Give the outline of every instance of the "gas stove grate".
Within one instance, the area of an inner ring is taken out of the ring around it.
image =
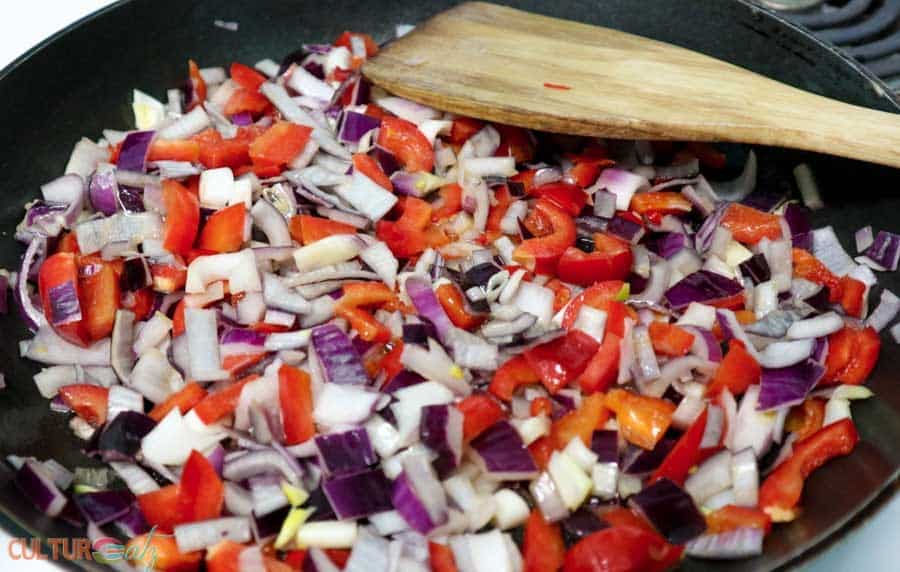
[[[762,4],[774,9],[791,21],[809,28],[816,36],[841,48],[850,56],[865,64],[870,70],[885,81],[892,90],[900,93],[900,0],[757,0]]]

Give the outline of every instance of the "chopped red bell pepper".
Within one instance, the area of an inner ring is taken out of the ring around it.
[[[694,335],[682,328],[676,325],[653,320],[649,326],[649,333],[654,351],[658,354],[674,357],[678,357],[686,355],[692,348],[694,341]]]
[[[215,469],[207,458],[197,451],[192,450],[183,468],[178,487],[178,512],[183,522],[191,522],[202,521],[216,518],[220,516],[224,502],[224,486]]]
[[[79,262],[80,268],[79,272],[80,276],[78,295],[82,312],[82,324],[86,329],[91,340],[95,341],[108,337],[112,331],[121,296],[119,281],[119,276],[114,263],[102,261],[96,256],[82,258]]]
[[[438,287],[435,293],[439,302],[453,324],[457,327],[467,330],[471,330],[481,325],[486,317],[473,314],[469,312],[465,299],[462,293],[456,285],[451,283],[445,283]]]
[[[428,247],[436,247],[445,244],[449,241],[440,229],[432,225],[432,217],[433,209],[429,203],[414,197],[403,197],[397,204],[394,210],[402,213],[396,221],[381,220],[376,223],[376,237],[386,243],[395,256],[402,258],[410,258],[422,252]]]
[[[793,276],[823,285],[829,288],[829,301],[835,303],[841,300],[842,296],[842,288],[841,279],[836,276],[817,258],[806,250],[797,248],[792,248],[792,254]]]
[[[798,440],[802,440],[819,430],[823,425],[825,414],[825,407],[826,403],[824,399],[816,398],[808,398],[803,403],[792,408],[785,422],[785,430],[796,434]]]
[[[205,81],[200,73],[199,66],[193,60],[189,60],[189,78],[192,88],[191,100],[188,106],[191,109],[205,101],[207,94],[207,87]]]
[[[605,522],[614,527],[630,527],[645,531],[654,534],[658,534],[653,526],[643,515],[638,513],[633,509],[625,507],[618,507],[603,513],[602,518]]]
[[[75,233],[70,231],[69,232],[63,231],[60,236],[57,242],[56,252],[79,254],[80,252],[77,241],[77,237]]]
[[[164,234],[164,248],[170,252],[177,254],[186,255],[190,251],[198,232],[200,216],[198,198],[182,185],[175,180],[163,180],[162,185],[163,200],[166,211]]]
[[[608,331],[604,337],[603,341],[578,379],[578,384],[584,394],[606,391],[618,377],[621,337]]]
[[[605,400],[603,394],[595,393],[584,398],[577,409],[570,411],[553,423],[550,438],[550,444],[553,449],[564,449],[572,439],[579,437],[588,448],[591,443],[593,432],[603,426],[608,418],[608,411],[605,404]]]
[[[567,307],[562,322],[562,327],[568,330],[572,328],[577,318],[582,305],[586,305],[607,312],[610,302],[627,299],[628,295],[628,290],[625,283],[620,280],[611,280],[592,285],[576,296]],[[623,333],[617,333],[620,337]],[[609,318],[606,323],[609,324]]]
[[[733,505],[726,505],[706,515],[707,527],[706,534],[716,534],[744,527],[763,529],[767,535],[771,528],[771,519],[767,514],[758,508],[744,507]]]
[[[469,442],[497,422],[505,417],[502,406],[488,394],[480,393],[471,395],[459,402],[456,406],[464,416],[463,435],[465,442]]]
[[[225,253],[234,252],[240,249],[243,243],[246,214],[246,206],[242,203],[237,203],[213,213],[207,220],[200,234],[197,247],[217,253]]]
[[[413,123],[397,117],[387,117],[382,120],[377,142],[380,146],[392,153],[406,170],[412,172],[422,171],[431,172],[434,166],[434,153],[432,145],[421,131]]]
[[[553,312],[555,313],[560,311],[570,301],[572,290],[557,278],[553,278],[543,286],[554,292]]]
[[[510,182],[521,186],[525,194],[529,194],[534,186],[534,178],[538,170],[534,169],[521,171],[507,180]]]
[[[478,119],[462,116],[453,119],[450,135],[446,138],[448,142],[457,145],[463,145],[470,137],[474,135],[484,127],[485,123]]]
[[[354,169],[359,171],[365,176],[379,186],[393,192],[393,185],[390,178],[384,172],[380,165],[375,159],[368,155],[363,153],[358,153],[353,155],[352,160]]]
[[[840,303],[848,315],[857,318],[861,318],[865,309],[865,298],[867,287],[864,283],[848,276],[844,276],[840,279],[841,289],[841,296]]]
[[[448,218],[461,210],[462,206],[462,187],[455,183],[444,185],[438,192],[440,199],[433,204],[438,207],[432,211],[432,221],[435,222]]]
[[[864,383],[871,373],[877,363],[881,345],[881,341],[876,331],[870,327],[860,329],[847,326],[829,336],[829,347],[826,359],[826,372],[820,384],[825,385],[837,383],[856,385]]]
[[[777,215],[763,212],[748,206],[738,203],[732,203],[721,218],[720,225],[730,231],[734,240],[747,244],[756,244],[764,238],[777,241],[782,235],[781,218]]]
[[[207,549],[204,561],[207,572],[240,572],[238,561],[241,552],[248,547],[231,540],[222,540]]]
[[[244,112],[249,112],[254,115],[262,114],[271,105],[268,99],[262,94],[257,91],[244,88],[238,86],[226,102],[223,109],[223,113],[229,117],[236,114]]]
[[[136,291],[123,293],[120,298],[120,308],[132,311],[135,315],[135,321],[143,321],[149,318],[151,313],[155,310],[155,301],[156,297],[151,287],[146,287]]]
[[[254,69],[244,64],[237,62],[233,62],[230,67],[230,78],[241,87],[248,90],[257,91],[262,85],[266,81],[266,77]]]
[[[352,37],[356,37],[362,39],[366,50],[366,57],[372,57],[378,53],[378,45],[369,34],[363,33],[345,31],[334,41],[334,46],[341,46],[345,47],[352,52]]]
[[[650,216],[652,212],[658,215],[673,214],[677,215],[687,213],[692,210],[692,203],[679,192],[665,191],[657,192],[644,192],[635,194],[630,204],[631,209],[641,215],[646,216]]]
[[[252,366],[262,361],[267,354],[263,351],[254,352],[226,355],[222,357],[222,369],[228,372],[233,378]]]
[[[809,437],[794,444],[791,456],[780,464],[762,483],[759,493],[759,507],[776,522],[790,521],[796,517],[798,504],[801,497],[805,479],[815,470],[835,457],[847,455],[853,450],[859,439],[853,420],[846,418],[824,427]]]
[[[180,514],[179,495],[179,484],[172,484],[151,492],[137,495],[138,506],[148,524],[158,526],[161,532],[170,533],[175,526],[184,522]]]
[[[396,302],[396,295],[383,283],[374,284],[370,283],[348,283],[343,286],[343,295],[337,302],[335,306],[335,314],[348,320],[353,328],[358,332],[361,338],[367,341],[384,343],[390,340],[391,335],[389,329],[374,318],[370,311],[360,308],[364,306],[372,307]]]
[[[621,433],[627,441],[642,448],[649,450],[653,449],[669,428],[675,408],[673,403],[665,399],[639,395],[620,389],[613,389],[606,395],[606,406],[615,413]]]
[[[200,144],[200,162],[207,168],[229,167],[236,170],[250,163],[249,150],[250,139],[247,134],[246,128],[239,129],[238,136],[226,140],[214,129],[210,128],[190,138]]]
[[[315,434],[315,428],[312,415],[313,406],[310,376],[306,372],[284,364],[278,371],[279,385],[279,397],[282,414],[282,422],[286,445],[292,445],[302,443],[312,438]]]
[[[533,384],[539,382],[540,378],[528,362],[523,355],[517,355],[506,361],[500,368],[496,370],[489,386],[489,390],[492,394],[505,401],[510,401],[514,393],[520,386]]]
[[[714,170],[723,169],[727,164],[727,156],[712,144],[704,142],[689,142],[686,146],[687,151],[692,155],[698,159],[702,167]]]
[[[94,427],[98,427],[104,424],[107,417],[108,398],[109,388],[90,384],[72,384],[64,386],[59,389],[59,394],[65,404],[84,420]]]
[[[535,416],[544,415],[549,417],[552,413],[553,409],[553,403],[549,397],[535,397],[530,404],[529,411],[531,416]]]
[[[312,132],[310,127],[282,121],[275,124],[250,143],[248,150],[249,156],[255,168],[269,169],[274,168],[279,169],[289,162],[302,152],[309,140]]]
[[[594,252],[586,253],[577,247],[569,247],[560,258],[557,270],[559,278],[566,282],[577,284],[586,287],[598,282],[625,279],[630,273],[633,260],[633,255],[629,244],[614,236],[597,232],[594,236]]]
[[[540,470],[545,470],[555,449],[553,439],[549,436],[544,436],[535,441],[528,446],[529,452]]]
[[[513,253],[513,259],[526,268],[535,272],[545,274],[553,274],[556,270],[557,265],[564,252],[574,244],[576,236],[574,220],[570,217],[568,213],[546,199],[539,199],[533,208],[534,212],[548,220],[551,230],[550,234],[525,240],[517,246]],[[560,275],[561,280],[568,281],[564,276]]]
[[[579,156],[574,158],[574,164],[566,176],[572,180],[576,184],[585,189],[595,183],[603,169],[615,165],[614,161],[603,158],[593,158],[585,156]]]
[[[291,218],[290,225],[290,230],[292,238],[303,245],[307,245],[332,235],[347,234],[356,234],[357,229],[351,225],[344,223],[324,218],[307,215],[297,215]]]
[[[85,347],[89,345],[91,338],[85,319],[85,309],[81,307],[81,317],[77,319],[73,315],[64,323],[54,323],[54,321],[61,322],[64,317],[54,318],[54,306],[51,300],[54,292],[60,292],[69,283],[80,303],[79,272],[76,255],[71,253],[59,252],[48,258],[41,264],[38,279],[38,284],[42,307],[48,322],[59,336],[74,344]]]
[[[584,371],[591,359],[597,351],[599,346],[593,337],[579,330],[571,330],[563,336],[531,348],[524,353],[525,358],[530,366],[538,375],[544,385],[550,393],[555,394],[577,378]]]
[[[179,391],[171,395],[164,401],[156,405],[148,414],[154,421],[159,422],[173,409],[178,408],[182,415],[189,411],[207,395],[206,390],[197,383],[192,381],[187,384]]]
[[[158,292],[167,293],[171,293],[180,290],[185,286],[187,274],[187,269],[183,264],[178,262],[179,258],[177,256],[174,264],[150,263],[150,269],[153,282],[153,289]]]
[[[752,355],[747,351],[742,342],[733,338],[729,343],[729,348],[707,388],[707,395],[714,396],[720,393],[723,389],[727,389],[736,396],[744,393],[750,385],[759,383],[762,371],[760,366]]]
[[[629,526],[615,526],[592,533],[585,537],[571,548],[566,555],[562,572],[624,572],[628,571],[659,572],[673,568],[679,561],[684,548],[669,544],[660,535]]]
[[[524,572],[557,572],[563,565],[566,549],[560,526],[554,523],[548,523],[538,509],[533,509],[526,521],[523,546]]]
[[[172,140],[156,139],[151,142],[148,154],[147,161],[160,161],[164,160],[179,161],[185,161],[194,163],[199,162],[200,154],[200,146],[198,142],[193,140]]]
[[[246,384],[260,377],[254,374],[237,381],[225,388],[209,394],[194,407],[194,411],[200,420],[207,424],[211,424],[225,416],[233,413],[237,406],[241,391]]]
[[[458,572],[453,552],[450,547],[445,544],[438,543],[433,541],[428,542],[430,568],[432,572]]]
[[[531,161],[534,157],[535,151],[535,146],[531,134],[523,128],[509,125],[495,124],[494,126],[501,136],[500,144],[495,152],[495,156],[514,156],[516,163],[523,163]]]
[[[529,194],[538,198],[543,198],[551,202],[574,217],[578,215],[584,207],[587,201],[587,196],[583,189],[576,185],[560,181],[543,185],[530,189]]]
[[[139,535],[129,540],[122,552],[129,559],[140,569],[147,570],[155,570],[163,572],[193,572],[199,569],[204,554],[202,550],[186,553],[180,552],[174,535],[163,535],[156,532]]]
[[[651,484],[662,478],[666,478],[681,486],[684,482],[690,469],[698,463],[701,442],[706,428],[708,411],[705,409],[700,415],[682,435],[660,465],[651,476],[648,484]]]

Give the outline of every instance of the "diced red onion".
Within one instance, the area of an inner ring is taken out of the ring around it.
[[[762,407],[759,402],[760,394],[760,386],[752,385],[747,389],[742,398],[734,421],[733,430],[729,429],[731,434],[730,449],[740,451],[748,447],[752,448],[757,457],[762,457],[772,445],[775,420],[773,416],[759,411]]]
[[[422,534],[426,534],[434,528],[447,521],[447,501],[445,492],[426,457],[419,455],[410,455],[402,460],[403,472],[399,478],[395,481],[392,499],[395,508],[404,518],[412,528]]]
[[[187,337],[190,356],[190,378],[201,381],[210,381],[227,378],[229,373],[221,369],[217,331],[216,311],[212,310],[189,308],[185,310],[185,330]]]
[[[624,211],[628,210],[633,196],[640,190],[646,190],[650,188],[649,182],[643,177],[624,170],[613,168],[606,168],[600,175],[596,183],[587,192],[594,191],[607,190],[616,196],[616,210],[620,210]]]
[[[520,480],[534,478],[538,473],[538,468],[514,427],[506,421],[500,421],[485,431],[473,440],[470,445],[478,460],[489,474],[494,478],[501,480]]]
[[[151,142],[155,134],[155,131],[136,131],[128,134],[123,141],[118,157],[117,166],[121,169],[126,171],[145,172],[146,161],[149,151]]]
[[[873,230],[870,224],[857,230],[854,235],[855,239],[856,247],[857,252],[862,253],[868,249],[874,242]]]
[[[685,548],[685,553],[689,556],[697,558],[721,560],[742,559],[761,555],[763,551],[763,543],[765,532],[762,528],[741,527],[732,530],[720,533],[700,536],[688,542]]]
[[[16,472],[15,483],[25,496],[39,509],[50,517],[55,517],[59,515],[67,503],[67,498],[45,474],[43,468],[35,461],[29,459],[25,461],[21,468]]]
[[[384,109],[400,117],[417,125],[426,120],[439,118],[440,112],[427,106],[405,99],[398,97],[390,96],[376,99],[376,103]]]
[[[628,499],[628,504],[645,516],[670,543],[681,544],[701,535],[706,530],[706,523],[704,518],[697,508],[692,498],[676,484],[667,478],[663,478],[656,481]]]

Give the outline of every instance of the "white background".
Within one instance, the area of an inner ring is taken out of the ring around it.
[[[876,572],[900,569],[900,493],[892,501],[864,524],[847,534],[845,538],[799,569],[806,571],[832,571],[866,570]],[[6,11],[0,21],[0,69],[5,66],[38,42],[72,22],[113,2],[109,0],[26,0],[22,2],[14,2],[15,8]],[[28,572],[54,571],[59,569],[47,564],[34,562],[13,562],[8,559],[7,548],[8,533],[0,530],[0,570],[24,570]]]

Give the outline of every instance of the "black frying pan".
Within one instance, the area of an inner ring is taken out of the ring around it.
[[[13,244],[12,234],[25,202],[37,196],[39,185],[61,174],[74,142],[83,135],[96,138],[103,128],[127,128],[132,125],[131,88],[139,88],[158,95],[184,81],[189,56],[205,66],[226,65],[235,60],[252,63],[264,57],[279,58],[305,42],[331,41],[345,29],[369,32],[380,42],[392,37],[395,23],[416,23],[454,3],[447,0],[332,0],[313,2],[278,0],[231,1],[133,0],[117,4],[74,25],[15,62],[0,74],[0,207],[0,266],[16,268],[22,250]],[[744,0],[562,0],[544,1],[507,2],[530,11],[616,28],[704,52],[809,91],[885,111],[898,111],[898,103],[874,76],[804,32]],[[804,515],[789,526],[777,526],[766,542],[764,557],[732,563],[685,562],[683,569],[729,571],[773,569],[793,560],[839,529],[897,479],[900,463],[900,383],[894,369],[900,361],[900,348],[886,337],[881,362],[870,385],[878,397],[852,407],[863,440],[851,456],[833,462],[810,478],[804,496]],[[816,217],[816,225],[833,224],[847,246],[852,245],[852,232],[863,225],[896,230],[900,227],[897,171],[832,158],[764,148],[760,153],[760,186],[790,191],[791,169],[800,161],[810,162],[819,178],[828,208]],[[18,358],[17,344],[27,333],[15,316],[0,318],[0,365],[9,386],[0,393],[0,455],[15,454],[57,459],[70,467],[87,464],[62,415],[52,414],[30,380],[37,368]],[[0,473],[0,508],[29,532],[43,537],[84,536],[82,532],[45,518],[25,501],[9,481],[8,469]],[[235,33],[212,26],[215,19],[238,21],[241,29]],[[882,285],[900,293],[900,277],[882,274]]]

